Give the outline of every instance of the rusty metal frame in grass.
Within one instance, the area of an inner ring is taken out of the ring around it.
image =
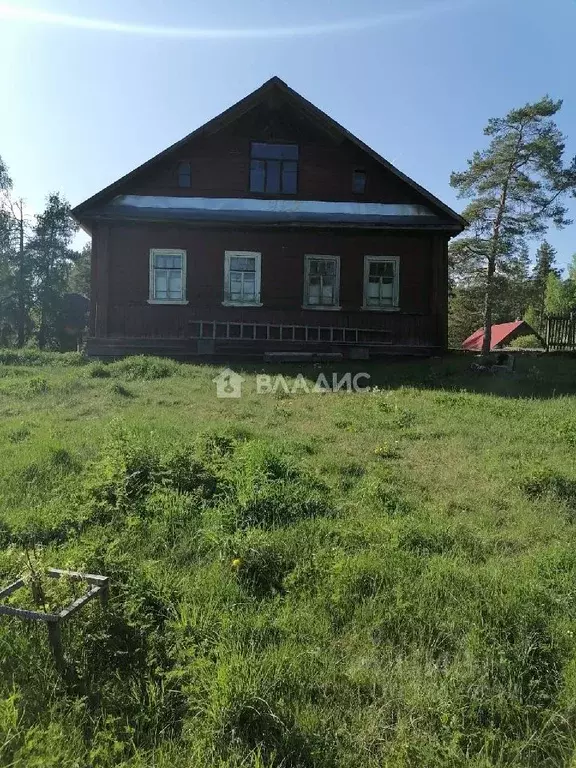
[[[60,623],[71,616],[98,595],[103,606],[107,604],[109,585],[109,579],[105,576],[51,568],[47,572],[48,577],[57,579],[64,577],[75,581],[87,583],[91,587],[86,594],[76,599],[57,613],[49,613],[31,610],[0,604],[0,615],[6,615],[24,620],[41,621],[47,624],[49,642],[58,667],[62,668],[64,664]],[[21,577],[14,582],[0,591],[0,600],[4,599],[25,586],[26,582]]]

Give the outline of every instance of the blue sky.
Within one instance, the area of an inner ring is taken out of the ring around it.
[[[485,142],[481,132],[488,118],[548,93],[565,101],[557,121],[568,137],[568,155],[576,154],[576,94],[573,50],[576,27],[576,0],[273,0],[82,0],[0,0],[0,65],[2,73],[2,116],[0,122],[0,154],[9,167],[18,191],[37,212],[47,192],[58,189],[75,205],[232,104],[275,73],[420,183],[458,210],[464,208],[449,185],[450,171],[463,168],[468,157]],[[564,264],[576,250],[576,223],[562,231],[551,230],[549,237]],[[576,220],[575,200],[569,208]],[[82,24],[69,17],[82,17]]]

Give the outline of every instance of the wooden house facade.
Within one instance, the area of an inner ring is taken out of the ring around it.
[[[371,354],[407,352],[429,353],[444,350],[447,344],[448,242],[467,222],[276,77],[179,142],[75,208],[73,214],[92,238],[92,286],[88,354],[102,356],[149,352],[178,356],[247,354],[257,356],[273,351],[351,353],[357,347]]]

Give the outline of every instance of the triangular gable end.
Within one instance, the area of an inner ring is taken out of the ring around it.
[[[78,205],[71,211],[78,220],[89,210],[111,199],[130,181],[135,179],[161,162],[168,159],[190,141],[197,137],[210,135],[232,124],[259,104],[265,102],[275,92],[282,96],[286,101],[306,114],[309,119],[325,131],[340,139],[347,139],[438,209],[459,228],[467,227],[468,222],[444,203],[399,170],[371,148],[317,107],[295,91],[279,78],[274,76],[257,89],[226,110],[102,190]]]

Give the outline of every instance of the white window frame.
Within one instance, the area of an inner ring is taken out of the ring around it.
[[[392,312],[399,311],[399,274],[400,260],[398,256],[382,256],[366,255],[364,259],[363,308],[363,310],[380,312]],[[394,272],[392,298],[393,303],[390,305],[379,305],[377,306],[368,304],[368,288],[370,264],[375,262],[377,263],[386,262],[393,263],[394,267]]]
[[[181,249],[159,248],[151,248],[149,254],[149,293],[148,304],[178,305],[184,305],[188,304],[186,297],[187,254],[186,250]],[[158,256],[182,256],[182,278],[181,299],[159,299],[155,298],[155,258]]]
[[[238,307],[259,307],[263,306],[261,299],[261,252],[245,251],[226,250],[224,264],[224,295],[223,306]],[[230,262],[233,257],[238,257],[242,258],[247,257],[255,259],[255,292],[256,296],[254,301],[233,301],[227,297],[230,296]]]
[[[340,302],[340,256],[333,255],[305,254],[304,261],[304,284],[303,303],[302,308],[323,311],[337,311],[341,309]],[[330,305],[314,304],[309,304],[309,287],[310,263],[314,260],[334,261],[336,263],[335,278],[334,304]]]

